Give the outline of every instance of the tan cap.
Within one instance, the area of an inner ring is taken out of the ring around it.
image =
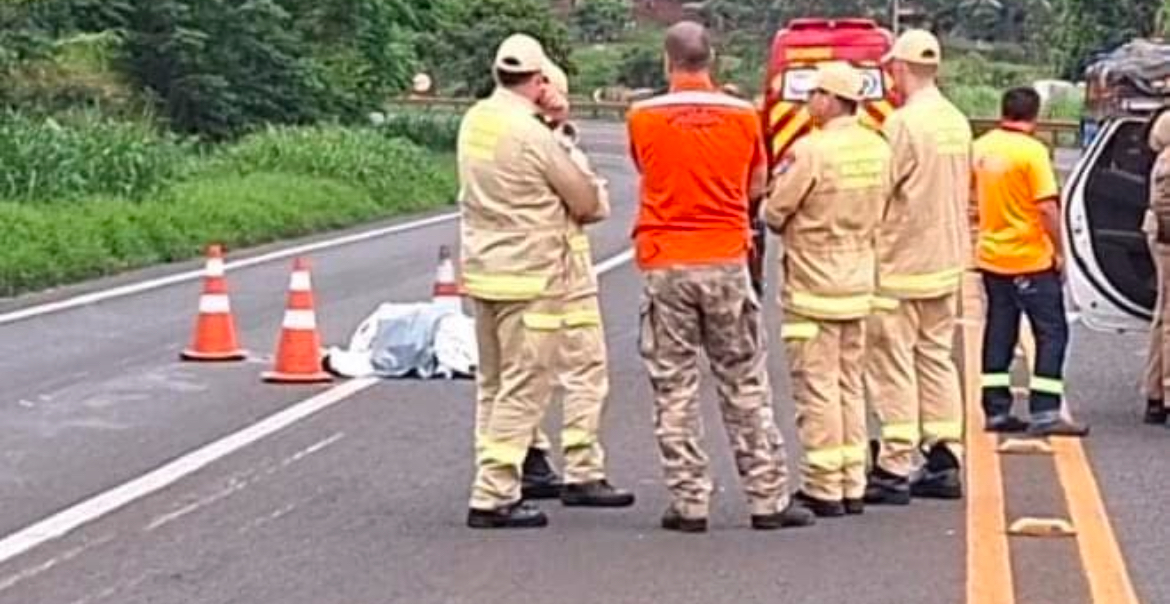
[[[939,65],[942,57],[941,46],[938,39],[929,31],[918,29],[911,29],[903,33],[896,41],[893,47],[883,60],[899,60],[922,65]]]
[[[494,63],[495,69],[509,73],[535,73],[543,71],[548,61],[541,43],[534,38],[525,34],[514,34],[503,41],[497,51]]]
[[[556,92],[567,97],[569,94],[569,82],[564,70],[550,60],[546,62],[543,71],[544,75],[548,78],[549,82]]]
[[[822,63],[817,66],[817,73],[812,86],[812,90],[820,90],[850,101],[859,102],[864,99],[865,81],[861,73],[847,63],[836,61]]]

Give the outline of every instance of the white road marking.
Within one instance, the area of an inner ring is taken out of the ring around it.
[[[206,272],[203,268],[90,293],[55,302],[30,307],[0,314],[0,325],[11,323],[104,301],[133,295],[203,278]],[[254,257],[230,262],[226,265],[229,270],[246,268],[316,251],[348,245],[398,233],[414,230],[454,220],[460,215],[456,212],[451,212],[424,219],[379,228],[280,250]]]
[[[126,483],[94,496],[0,539],[0,565],[5,563],[29,551],[103,517],[127,505],[165,488],[213,463],[323,410],[334,406],[378,384],[381,380],[377,378],[359,378],[339,385],[309,398],[185,455]],[[595,273],[602,275],[622,266],[632,259],[633,253],[628,250],[595,265]],[[324,448],[339,438],[340,434],[335,435],[297,454],[303,456]]]

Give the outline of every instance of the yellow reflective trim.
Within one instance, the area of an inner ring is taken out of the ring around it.
[[[509,466],[520,467],[527,454],[527,446],[485,437],[480,440],[480,463],[493,466]]]
[[[805,455],[806,461],[808,465],[819,470],[826,471],[833,471],[840,470],[844,464],[844,456],[841,448],[834,447],[825,449],[812,449],[806,450]]]
[[[773,137],[772,145],[773,149],[773,155],[779,155],[782,149],[789,144],[799,131],[811,122],[811,117],[805,107],[801,106],[789,119],[784,128]]]
[[[523,324],[531,330],[552,331],[567,327],[577,327],[593,325],[599,325],[601,321],[600,312],[592,310],[586,310],[563,313],[524,313],[523,318]]]
[[[903,423],[890,423],[882,426],[881,431],[883,440],[916,444],[920,438],[919,426],[915,423],[905,422]]]
[[[504,300],[523,300],[535,297],[543,293],[548,279],[542,276],[510,275],[493,275],[468,272],[463,275],[465,289],[471,295],[489,299]]]
[[[816,337],[819,331],[819,327],[816,323],[811,322],[795,323],[781,325],[781,340],[810,340]]]
[[[898,299],[881,296],[874,296],[872,300],[873,309],[878,312],[892,312],[898,309],[899,303]]]
[[[863,465],[867,462],[868,448],[864,445],[848,445],[841,448],[844,466],[850,466]]]
[[[981,378],[981,385],[983,389],[992,388],[1011,388],[1011,378],[1010,374],[1004,373],[998,373],[996,374],[983,374]]]
[[[792,296],[792,304],[797,307],[809,310],[821,315],[837,317],[860,316],[868,315],[871,311],[873,297],[869,295],[830,297],[802,292],[794,292]]]
[[[1031,380],[1030,389],[1034,392],[1056,396],[1064,396],[1064,385],[1063,381],[1057,379],[1040,377],[1033,377]]]
[[[962,269],[949,269],[933,273],[914,275],[892,275],[883,277],[879,280],[882,291],[912,294],[925,294],[956,287],[961,283]]]
[[[562,447],[565,449],[573,449],[591,447],[596,443],[596,435],[585,430],[577,428],[567,428],[562,431]]]
[[[574,235],[569,238],[568,242],[571,252],[586,252],[590,251],[590,242],[587,235]]]
[[[834,55],[833,47],[824,46],[826,47],[799,47],[787,49],[785,53],[785,60],[789,62],[810,61],[823,61],[832,59]]]
[[[962,422],[958,421],[935,421],[935,422],[923,422],[923,432],[927,440],[958,441],[962,440],[963,436],[963,429]]]
[[[492,111],[484,109],[468,112],[465,120],[465,124],[459,146],[460,152],[472,158],[483,160],[490,160],[494,159],[496,149],[502,136],[507,130],[507,122]]]

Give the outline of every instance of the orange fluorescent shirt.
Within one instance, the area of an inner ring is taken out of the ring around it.
[[[974,177],[979,205],[979,223],[978,264],[980,268],[998,274],[1015,275],[1040,272],[1053,268],[1055,248],[1044,229],[1039,202],[1058,198],[1059,190],[1048,151],[1042,143],[1031,136],[1020,126],[1008,124],[987,134],[975,141],[973,148]]]
[[[745,261],[750,242],[749,211],[749,183],[753,170],[764,166],[766,155],[759,117],[751,104],[717,91],[707,76],[675,77],[669,93],[637,103],[630,110],[628,125],[633,160],[641,173],[640,208],[634,232],[637,262],[644,269],[673,266]]]

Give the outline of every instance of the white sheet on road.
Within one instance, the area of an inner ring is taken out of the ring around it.
[[[473,319],[447,304],[425,303],[401,304],[386,303],[380,305],[355,331],[347,349],[332,347],[328,352],[326,363],[333,372],[346,377],[371,377],[402,378],[414,376],[424,379],[471,377],[478,363]]]

